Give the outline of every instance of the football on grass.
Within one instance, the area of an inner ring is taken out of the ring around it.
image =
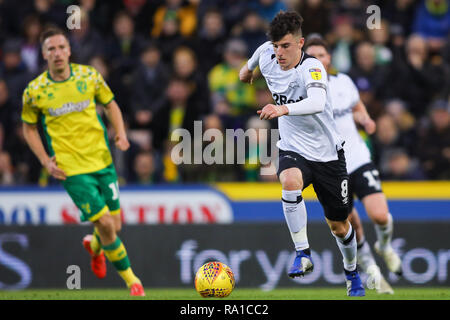
[[[226,265],[217,261],[206,263],[198,269],[195,278],[195,287],[198,293],[203,297],[225,297],[229,296],[233,289],[235,285],[235,281],[233,273],[231,269]]]

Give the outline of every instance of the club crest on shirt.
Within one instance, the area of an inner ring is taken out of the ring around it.
[[[309,69],[309,71],[311,75],[312,79],[317,80],[321,80],[322,76],[321,71],[321,69],[317,68],[311,68],[313,69]]]
[[[85,93],[87,89],[87,85],[85,81],[81,81],[81,80],[76,82],[76,86],[79,92],[83,94]]]
[[[290,89],[294,89],[300,87],[300,84],[299,83],[295,81],[296,82],[290,82],[288,86]]]

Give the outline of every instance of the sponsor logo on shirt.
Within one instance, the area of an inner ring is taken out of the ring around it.
[[[351,114],[353,109],[353,107],[349,107],[344,109],[339,110],[335,109],[333,111],[333,116],[335,119],[346,116],[347,114]]]
[[[53,116],[59,116],[73,112],[80,112],[87,108],[90,103],[90,99],[76,103],[71,102],[63,104],[64,105],[60,108],[55,109],[53,108],[49,108],[48,110],[50,115]]]

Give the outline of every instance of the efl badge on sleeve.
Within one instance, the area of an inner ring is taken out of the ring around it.
[[[314,69],[309,69],[309,71],[311,75],[312,79],[317,80],[321,80],[322,76],[321,71],[321,69],[317,68],[312,68]]]

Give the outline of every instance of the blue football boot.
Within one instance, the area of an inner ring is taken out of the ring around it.
[[[305,249],[307,250],[302,250],[296,251],[296,256],[294,262],[292,266],[289,270],[288,272],[288,276],[292,278],[299,277],[301,277],[307,274],[312,272],[314,268],[313,262],[310,253],[310,249]]]
[[[356,268],[354,271],[348,271],[344,269],[346,279],[347,291],[347,295],[350,296],[365,296],[365,290],[362,283],[357,270]]]

